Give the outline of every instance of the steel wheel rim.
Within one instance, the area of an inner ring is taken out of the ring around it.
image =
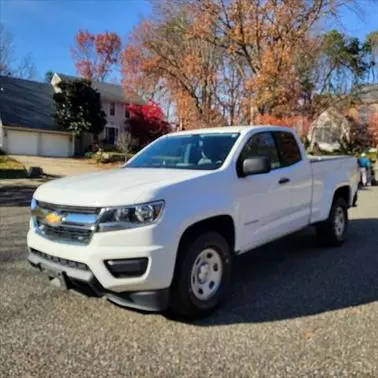
[[[214,248],[207,248],[198,255],[193,265],[191,275],[191,289],[195,297],[200,300],[207,300],[214,296],[218,290],[222,282],[223,266],[222,260],[220,255]]]
[[[345,216],[344,210],[341,206],[336,209],[334,223],[335,232],[337,237],[341,237],[343,235],[345,228],[346,221]]]

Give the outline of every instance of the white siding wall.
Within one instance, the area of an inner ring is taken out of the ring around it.
[[[126,122],[125,113],[125,104],[120,102],[115,102],[115,115],[110,115],[110,107],[111,101],[101,96],[102,110],[105,112],[107,120],[107,124],[105,127],[103,132],[99,134],[99,141],[106,139],[106,126],[111,127],[118,129],[118,136],[125,128],[125,120]],[[62,79],[60,77],[58,73],[54,73],[51,82],[55,92],[59,92],[57,85]],[[83,137],[83,148],[85,149],[93,142],[93,138],[91,134],[90,136]],[[120,92],[122,89],[120,86]]]
[[[124,131],[126,118],[125,117],[125,105],[122,103],[116,102],[115,105],[115,113],[114,115],[110,115],[110,107],[111,102],[106,99],[102,100],[102,108],[106,115],[107,121],[107,125],[104,127],[114,127],[118,129],[118,136],[123,129]],[[104,130],[99,136],[100,140],[105,138],[106,133],[105,128]]]

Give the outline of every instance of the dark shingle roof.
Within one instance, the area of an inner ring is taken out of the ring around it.
[[[9,126],[60,131],[54,120],[55,108],[55,104],[53,98],[54,91],[51,83],[45,83],[5,76],[0,76],[0,118],[3,125]],[[93,81],[92,86],[98,90],[103,98],[116,102],[123,102],[137,104],[143,104],[143,102],[138,96],[126,98],[124,94],[121,86],[113,84]],[[56,74],[63,80],[74,80],[79,78],[61,74]]]
[[[55,107],[53,99],[53,89],[50,84],[4,76],[0,76],[0,117],[3,125],[30,128],[50,130],[59,130],[55,123],[54,117]]]
[[[123,89],[120,85],[109,83],[104,82],[92,81],[92,87],[98,90],[102,98],[110,101],[126,103],[131,104],[143,104],[143,101],[136,93],[131,96],[125,96]],[[80,78],[72,76],[59,73],[55,73],[63,80],[79,80]]]

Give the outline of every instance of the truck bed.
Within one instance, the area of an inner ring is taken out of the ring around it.
[[[348,156],[308,156],[312,173],[313,181],[312,208],[311,223],[315,223],[323,220],[328,217],[328,211],[330,207],[330,203],[326,203],[326,199],[332,202],[333,192],[336,188],[343,186],[348,186],[353,189],[352,192],[354,192],[358,185],[359,179],[359,172],[356,158]],[[351,206],[353,201],[351,197],[348,205]]]
[[[308,160],[309,158],[310,163],[315,163],[329,161],[344,159],[356,159],[350,156],[344,155],[325,156],[318,156],[308,155]]]

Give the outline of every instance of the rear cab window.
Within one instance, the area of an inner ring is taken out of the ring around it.
[[[302,160],[302,159],[298,144],[294,136],[290,132],[286,132],[274,131],[273,134],[277,146],[279,157],[280,163],[280,167],[286,167],[294,164]]]

